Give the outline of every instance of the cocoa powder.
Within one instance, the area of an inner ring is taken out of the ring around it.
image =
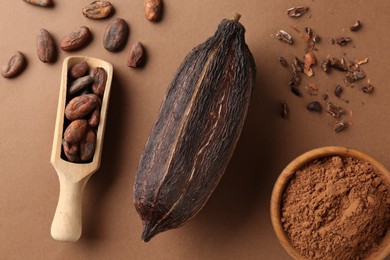
[[[377,169],[368,162],[349,157],[332,156],[314,160],[297,170],[285,189],[282,200],[281,219],[284,229],[294,248],[304,257],[310,259],[362,259],[370,255],[377,250],[390,225],[390,187],[388,181],[384,179]]]

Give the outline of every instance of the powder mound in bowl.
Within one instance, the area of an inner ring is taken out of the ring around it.
[[[303,256],[309,259],[363,259],[379,249],[379,245],[390,225],[390,187],[388,182],[371,163],[350,157],[331,156],[313,160],[296,171],[285,188],[282,199],[281,220],[283,228],[293,247]]]

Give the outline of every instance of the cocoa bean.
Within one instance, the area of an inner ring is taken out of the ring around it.
[[[60,45],[61,49],[65,51],[74,51],[83,48],[87,45],[88,45],[91,39],[91,33],[88,27],[84,26],[82,26],[78,29],[73,31],[63,38]]]
[[[218,184],[225,171],[240,136],[249,105],[255,81],[256,68],[254,59],[245,41],[245,28],[238,22],[239,14],[234,19],[221,21],[214,35],[193,49],[186,57],[177,71],[164,98],[154,127],[151,132],[140,160],[135,179],[134,188],[134,200],[136,209],[142,220],[144,228],[142,235],[143,241],[148,241],[158,233],[183,225],[201,210]]]
[[[72,121],[66,129],[64,133],[64,140],[69,143],[72,144],[80,142],[81,140],[84,136],[86,134],[88,125],[87,120],[83,119],[79,119]]]
[[[89,119],[88,120],[88,124],[92,127],[94,127],[98,126],[98,125],[100,121],[100,108],[98,105],[92,113]]]
[[[26,59],[24,55],[20,52],[18,51],[12,55],[3,65],[1,71],[2,76],[6,78],[11,78],[16,76],[20,74],[24,69],[26,65]]]
[[[89,68],[87,62],[83,61],[75,64],[71,67],[70,72],[69,72],[72,78],[75,79],[79,78],[83,76],[88,72]]]
[[[47,30],[43,29],[41,29],[38,34],[37,37],[37,47],[36,45],[38,57],[42,62],[47,63],[51,63],[55,61],[56,59],[57,51],[56,46],[54,40],[51,35]]]
[[[70,85],[68,92],[72,95],[77,93],[84,89],[90,85],[91,85],[94,80],[93,79],[91,76],[88,75],[77,79],[71,83],[71,87]]]
[[[73,144],[69,143],[64,140],[63,141],[62,143],[63,147],[64,153],[68,160],[72,162],[79,162],[80,160],[78,153],[79,151],[79,143],[75,143]]]
[[[105,70],[103,68],[99,67],[96,67],[91,70],[89,75],[93,78],[93,82],[92,89],[93,92],[100,97],[102,97],[104,94],[107,78],[107,74]]]
[[[146,19],[150,21],[155,22],[159,21],[161,19],[162,9],[162,0],[144,0],[144,12]]]
[[[69,101],[65,108],[65,114],[66,118],[72,121],[74,120],[83,118],[93,111],[100,103],[100,101],[98,97],[94,94],[87,94],[75,97]]]
[[[52,7],[54,5],[52,0],[22,0],[25,2],[36,6],[45,7]]]
[[[119,18],[118,18],[114,20],[107,26],[107,27],[104,34],[103,41],[104,48],[112,52],[118,51],[122,49],[126,43],[128,38],[129,30],[127,23],[123,19]]]
[[[94,131],[89,129],[83,138],[80,143],[80,157],[82,161],[86,161],[92,158],[93,157],[96,145],[96,135]]]
[[[145,55],[144,48],[141,42],[137,42],[135,43],[134,43],[130,51],[127,62],[127,66],[136,68],[137,67],[141,67],[144,65],[145,59]]]
[[[105,18],[109,16],[113,13],[114,9],[111,3],[107,1],[95,1],[83,8],[82,11],[83,15],[91,19],[101,19]]]

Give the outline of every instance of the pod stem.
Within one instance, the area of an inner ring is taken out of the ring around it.
[[[234,12],[233,21],[238,22],[241,17],[241,14]]]

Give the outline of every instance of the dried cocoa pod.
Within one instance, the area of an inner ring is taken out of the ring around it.
[[[80,145],[80,159],[83,161],[87,161],[91,159],[93,157],[96,145],[96,135],[94,131],[92,130],[88,130],[83,139],[81,140]]]
[[[79,78],[72,82],[69,88],[68,92],[72,95],[77,93],[89,86],[94,81],[92,77],[88,75],[80,78]]]
[[[22,0],[25,2],[36,6],[45,7],[52,7],[53,5],[53,1],[51,0]]]
[[[97,95],[101,98],[104,94],[107,78],[107,74],[105,70],[103,68],[99,67],[96,67],[91,70],[89,75],[91,76],[93,80],[92,91]]]
[[[78,29],[73,31],[63,38],[60,45],[61,49],[65,51],[74,51],[83,48],[88,44],[89,44],[91,37],[91,33],[88,27],[84,26],[82,26]]]
[[[57,51],[56,46],[54,40],[51,35],[47,30],[43,29],[42,29],[38,32],[37,39],[37,47],[36,45],[38,57],[42,62],[47,63],[51,63],[55,61],[56,59]]]
[[[66,118],[72,121],[74,120],[83,118],[93,111],[100,103],[100,101],[98,97],[94,94],[84,94],[86,95],[77,96],[70,100],[68,104],[66,105],[65,110],[65,114]]]
[[[24,69],[26,65],[26,59],[22,52],[17,51],[17,52],[12,55],[7,61],[7,62],[3,64],[1,71],[2,76],[6,78],[11,78],[16,76],[20,74]]]
[[[146,19],[153,22],[159,21],[161,19],[162,9],[162,0],[144,0],[144,11]]]
[[[63,139],[62,145],[63,143],[63,147],[64,153],[67,159],[72,162],[79,162],[80,160],[78,153],[79,149],[79,143],[75,143],[73,144],[69,143],[64,140]]]
[[[140,67],[144,65],[145,59],[145,55],[144,48],[141,42],[137,42],[135,43],[134,43],[130,51],[127,62],[127,66],[137,68],[135,67]]]
[[[84,61],[82,61],[77,63],[72,66],[69,72],[72,78],[75,79],[79,78],[83,76],[87,73],[89,69],[89,65]]]
[[[121,50],[124,46],[126,44],[129,32],[129,29],[127,24],[126,21],[120,18],[117,18],[111,22],[107,27],[104,34],[103,41],[104,48],[108,50],[109,51],[113,52]]]
[[[239,15],[233,20],[222,20],[215,34],[203,43],[196,47],[188,54],[175,75],[162,104],[156,123],[148,139],[137,170],[134,186],[135,207],[142,220],[144,228],[142,235],[143,241],[148,241],[158,233],[183,225],[203,207],[220,180],[228,164],[240,135],[246,115],[255,81],[256,67],[253,57],[245,41],[245,29],[238,21]]]
[[[83,15],[91,19],[101,19],[105,18],[109,16],[113,13],[114,9],[111,3],[107,1],[95,1],[83,8],[82,11]]]
[[[98,125],[100,121],[100,108],[98,105],[92,113],[89,119],[88,120],[88,124],[92,127],[94,127],[98,126]]]
[[[86,119],[78,119],[73,121],[72,121],[66,129],[64,133],[64,140],[69,143],[72,144],[80,142],[86,133],[88,124]]]

